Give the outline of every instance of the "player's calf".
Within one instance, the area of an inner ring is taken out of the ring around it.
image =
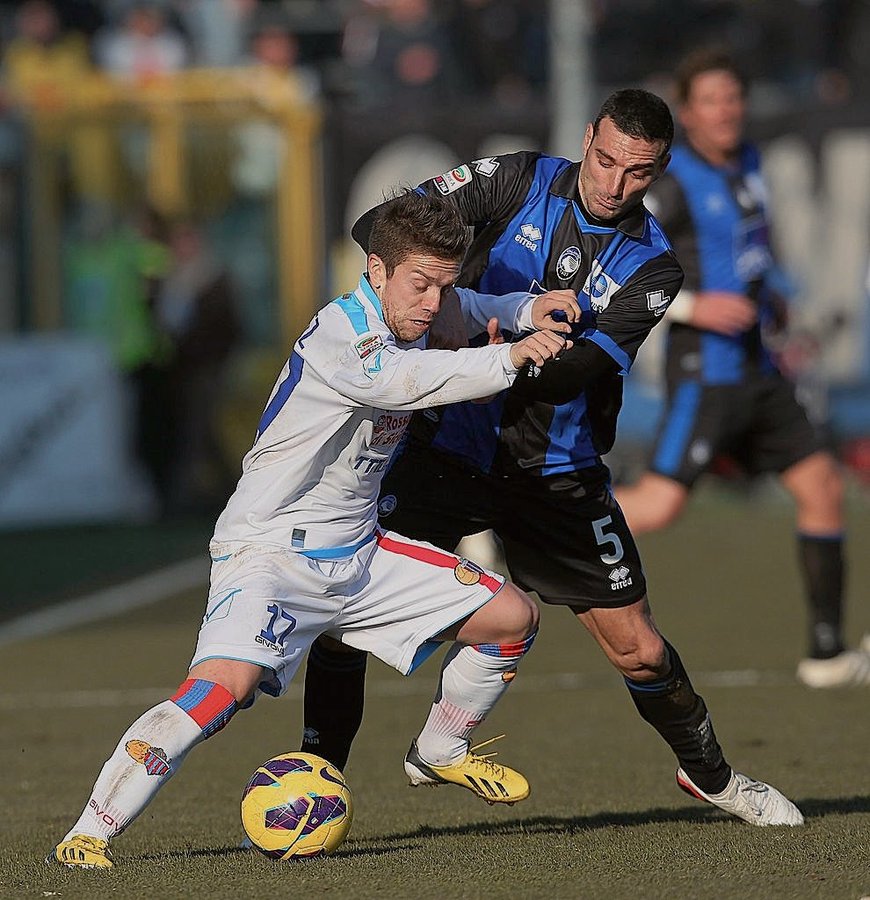
[[[107,843],[121,833],[137,818],[160,789],[178,769],[191,748],[210,737],[226,725],[238,709],[235,697],[220,684],[200,679],[187,679],[172,697],[144,713],[126,731],[98,776],[87,803],[79,818],[48,859],[70,867],[93,868],[110,868],[112,864]]]

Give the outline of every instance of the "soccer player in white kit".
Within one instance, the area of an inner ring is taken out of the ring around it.
[[[128,728],[100,773],[82,814],[47,860],[72,867],[108,868],[113,865],[107,843],[128,827],[177,769],[191,748],[224,727],[237,710],[250,704],[260,691],[277,696],[285,690],[314,638],[322,633],[372,653],[407,675],[443,641],[456,641],[445,657],[435,701],[409,756],[415,783],[457,783],[491,802],[515,802],[528,796],[529,786],[522,774],[471,752],[468,737],[503,694],[537,630],[538,608],[524,592],[470,561],[377,527],[378,488],[414,409],[488,396],[509,386],[522,366],[542,366],[567,345],[555,331],[537,331],[518,343],[454,350],[425,350],[425,337],[446,290],[458,276],[467,236],[454,208],[437,199],[409,191],[386,208],[373,229],[366,271],[356,290],[325,305],[299,339],[267,403],[235,492],[218,520],[211,545],[212,569],[209,596],[188,677],[172,697],[143,714]],[[463,291],[464,308],[482,316],[486,299]],[[568,304],[568,321],[580,313]]]

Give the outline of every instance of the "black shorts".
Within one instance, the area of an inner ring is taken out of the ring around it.
[[[778,474],[815,452],[826,448],[825,438],[808,420],[805,410],[796,399],[794,385],[778,373],[752,376],[739,384],[705,385],[698,382],[683,381],[669,386],[668,406],[659,429],[650,465],[652,471],[690,487],[718,455],[728,455],[750,475],[769,472]]]
[[[522,588],[536,591],[543,601],[582,610],[594,607],[619,607],[631,604],[646,595],[646,585],[638,549],[610,488],[610,475],[604,464],[574,477],[491,476],[471,470],[448,455],[412,444],[402,453],[384,480],[378,509],[382,525],[408,537],[427,541],[451,552],[463,537],[491,528],[501,538],[512,579]]]

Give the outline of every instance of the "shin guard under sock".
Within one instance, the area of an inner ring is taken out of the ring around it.
[[[717,740],[704,701],[694,690],[684,667],[675,649],[665,643],[672,669],[665,678],[654,682],[639,682],[626,678],[626,683],[633,701],[641,716],[658,731],[674,752],[681,766],[695,784],[708,794],[717,794],[726,788],[731,775],[731,768],[725,760]]]
[[[122,736],[113,753],[100,772],[84,810],[63,840],[77,834],[84,834],[108,840],[123,832],[145,808],[159,790],[177,770],[190,749],[222,728],[235,713],[236,703],[231,694],[220,685],[202,680],[188,679],[172,699],[162,702],[139,717]]]
[[[334,651],[317,639],[310,649],[305,676],[303,717],[304,731],[300,750],[321,756],[341,770],[345,768],[352,743],[360,727],[363,715],[367,653],[352,648],[342,651]]]
[[[445,765],[464,758],[468,750],[469,735],[486,717],[514,678],[519,661],[532,645],[536,633],[515,644],[480,644],[472,646],[453,645],[446,655],[442,666],[439,690],[423,729],[416,741],[419,754],[432,765]]]
[[[842,632],[842,604],[845,568],[843,550],[843,538],[841,534],[822,536],[798,534],[799,556],[805,583],[810,616],[809,655],[815,658],[831,658],[844,650]]]

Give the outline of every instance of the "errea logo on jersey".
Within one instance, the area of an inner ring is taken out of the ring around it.
[[[542,234],[538,227],[530,223],[526,223],[521,226],[520,233],[515,235],[515,241],[530,251],[535,252],[538,246],[537,242],[541,240]]]
[[[611,590],[615,591],[630,586],[633,580],[629,576],[630,571],[627,566],[622,565],[615,568],[609,573],[608,577],[611,582]]]
[[[472,180],[472,174],[468,166],[462,165],[434,178],[435,186],[441,194],[447,195],[457,190]]]
[[[474,171],[481,175],[489,178],[493,175],[500,165],[499,161],[492,157],[474,160],[471,164]]]
[[[664,314],[671,301],[671,297],[667,295],[661,290],[646,293],[646,296],[649,309],[658,317]]]

